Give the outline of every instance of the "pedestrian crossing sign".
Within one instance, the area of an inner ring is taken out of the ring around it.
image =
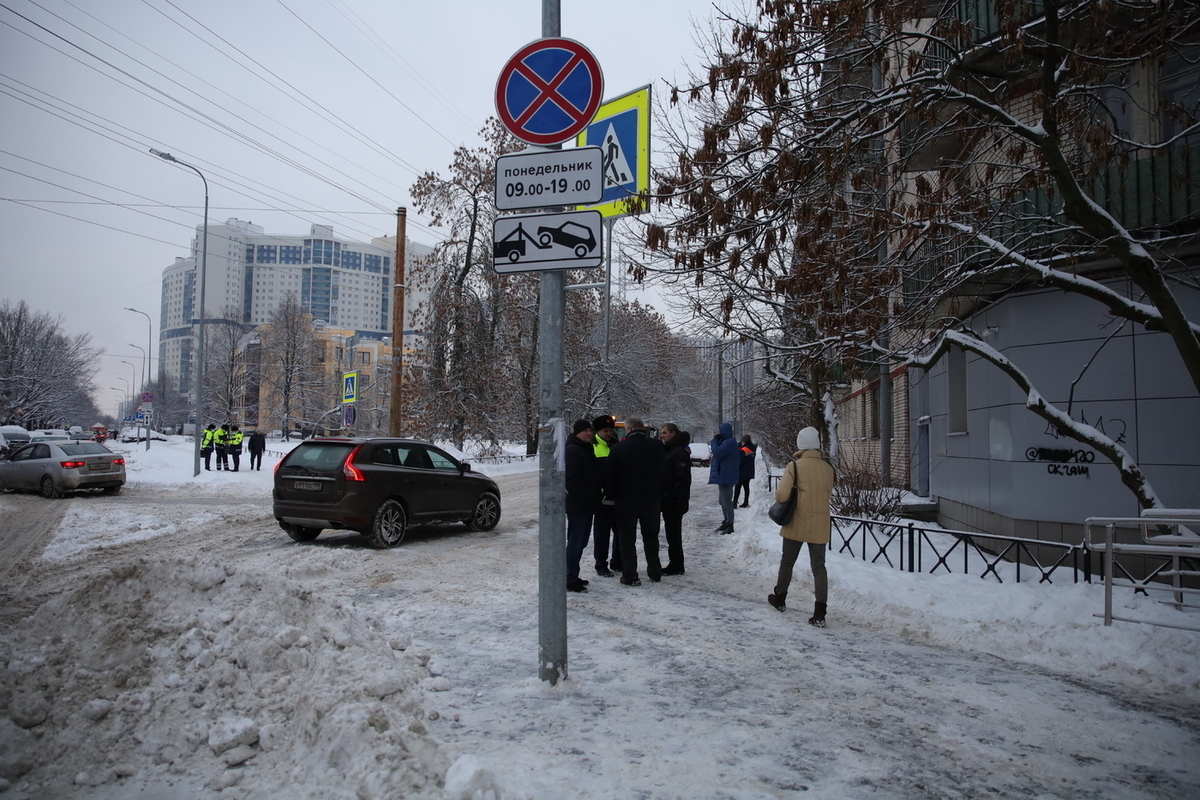
[[[343,374],[343,403],[355,403],[357,400],[357,385],[358,371]]]
[[[604,196],[600,203],[577,208],[598,210],[606,219],[629,215],[628,200],[649,190],[650,162],[650,110],[651,86],[647,86],[603,103],[590,124],[576,139],[577,146],[596,146],[602,149]]]

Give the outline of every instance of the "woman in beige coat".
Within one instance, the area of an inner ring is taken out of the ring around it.
[[[825,565],[825,554],[831,538],[830,498],[834,482],[834,470],[821,456],[819,433],[814,427],[807,427],[798,433],[796,440],[797,451],[784,472],[775,493],[776,502],[786,502],[793,486],[797,486],[797,502],[792,520],[780,530],[783,541],[782,555],[774,593],[768,595],[768,602],[781,612],[785,610],[785,602],[795,563],[803,544],[807,542],[815,592],[815,610],[808,622],[816,627],[825,627],[827,596],[827,575]]]

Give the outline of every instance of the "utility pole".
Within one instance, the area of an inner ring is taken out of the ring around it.
[[[392,386],[389,423],[389,434],[394,437],[400,437],[403,429],[402,420],[403,407],[402,400],[404,333],[406,265],[406,207],[398,207],[396,212],[397,216],[397,235],[395,262],[395,279],[393,287],[392,342]]]

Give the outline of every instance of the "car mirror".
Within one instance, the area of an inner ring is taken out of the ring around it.
[[[460,473],[472,472],[472,469],[470,463],[462,460],[459,464],[459,469]]]

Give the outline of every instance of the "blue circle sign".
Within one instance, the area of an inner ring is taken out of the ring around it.
[[[513,135],[525,142],[536,145],[553,145],[572,139],[590,123],[599,107],[603,93],[603,78],[598,62],[588,49],[576,41],[563,38],[546,38],[530,43],[513,55],[501,72],[496,91],[496,106],[500,120]]]

